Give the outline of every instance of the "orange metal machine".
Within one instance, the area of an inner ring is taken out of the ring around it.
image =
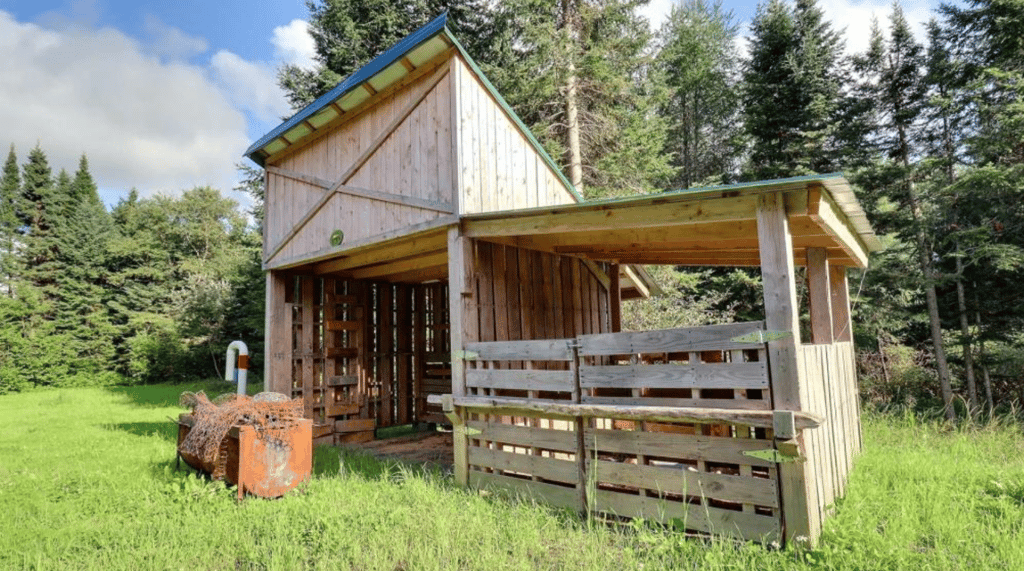
[[[225,479],[229,484],[237,485],[238,498],[242,499],[246,493],[267,498],[280,497],[310,477],[312,465],[312,420],[302,418],[293,426],[275,435],[273,439],[261,438],[253,426],[233,426],[222,441],[216,463],[208,463],[189,453],[181,450],[181,444],[193,426],[192,414],[184,413],[178,417],[178,456],[194,469],[208,473],[215,479]]]

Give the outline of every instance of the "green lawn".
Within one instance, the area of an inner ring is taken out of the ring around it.
[[[854,470],[847,495],[814,551],[772,550],[753,545],[698,541],[638,525],[624,529],[588,526],[570,516],[523,502],[513,502],[462,492],[441,476],[379,463],[364,456],[319,447],[315,455],[315,480],[278,501],[251,499],[236,504],[233,490],[174,468],[174,429],[167,417],[178,415],[177,394],[197,387],[161,386],[137,388],[55,390],[0,396],[0,569],[407,569],[848,569],[867,570],[1024,569],[1024,437],[1017,426],[951,431],[907,417],[868,416],[864,428],[866,450]]]

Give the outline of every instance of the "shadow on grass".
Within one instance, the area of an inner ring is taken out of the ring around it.
[[[133,435],[147,437],[152,436],[156,436],[166,441],[176,444],[177,440],[178,425],[166,419],[165,421],[104,424],[103,428],[109,430],[125,432]]]

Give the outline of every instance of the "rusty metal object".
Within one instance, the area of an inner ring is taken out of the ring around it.
[[[275,434],[273,438],[262,438],[254,426],[233,426],[221,443],[220,452],[215,462],[205,461],[181,448],[181,444],[191,430],[193,423],[192,415],[186,413],[179,416],[178,425],[178,456],[193,468],[209,474],[216,479],[223,479],[230,484],[237,486],[238,498],[242,499],[246,493],[266,498],[280,497],[310,477],[312,465],[312,420],[300,419],[295,425]]]

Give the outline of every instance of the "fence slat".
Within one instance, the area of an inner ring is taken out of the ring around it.
[[[660,498],[631,495],[607,490],[597,490],[595,496],[596,510],[621,516],[647,519],[665,522],[673,520],[684,520],[686,528],[704,532],[750,540],[756,539],[768,542],[779,539],[780,528],[776,517],[721,509],[708,506],[664,501]]]
[[[635,332],[627,332],[585,335],[579,337],[580,355],[587,356],[616,355],[624,355],[640,353],[662,353],[687,351],[754,349],[762,347],[763,343],[731,341],[735,337],[764,330],[764,322],[748,322],[698,327]]]
[[[719,500],[741,503],[747,503],[774,508],[778,507],[778,491],[776,483],[769,479],[694,471],[684,468],[653,465],[644,465],[605,461],[598,461],[593,464],[598,483],[633,487],[668,493],[700,497],[709,497]]]
[[[466,371],[467,386],[477,388],[569,392],[573,391],[571,371],[546,370],[486,369],[472,369]]]
[[[487,342],[469,343],[464,347],[473,360],[500,361],[504,360],[509,361],[570,361],[572,357],[568,347],[568,339],[552,339],[548,340]]]
[[[527,448],[531,447],[568,453],[576,453],[576,435],[573,431],[513,425],[498,422],[470,421],[466,424],[472,429],[481,431],[478,438],[488,441]]]
[[[469,447],[469,464],[498,470],[516,472],[526,476],[535,476],[549,480],[575,484],[577,480],[577,472],[575,462],[555,458],[508,452],[478,447]]]
[[[576,508],[577,492],[575,488],[558,486],[551,484],[495,474],[476,471],[469,471],[469,486],[480,489],[505,490],[558,507]]]
[[[669,388],[745,388],[763,389],[769,386],[766,362],[745,362],[740,363],[690,364],[615,365],[605,366],[580,366],[581,382],[582,388],[648,388],[652,389]]]

